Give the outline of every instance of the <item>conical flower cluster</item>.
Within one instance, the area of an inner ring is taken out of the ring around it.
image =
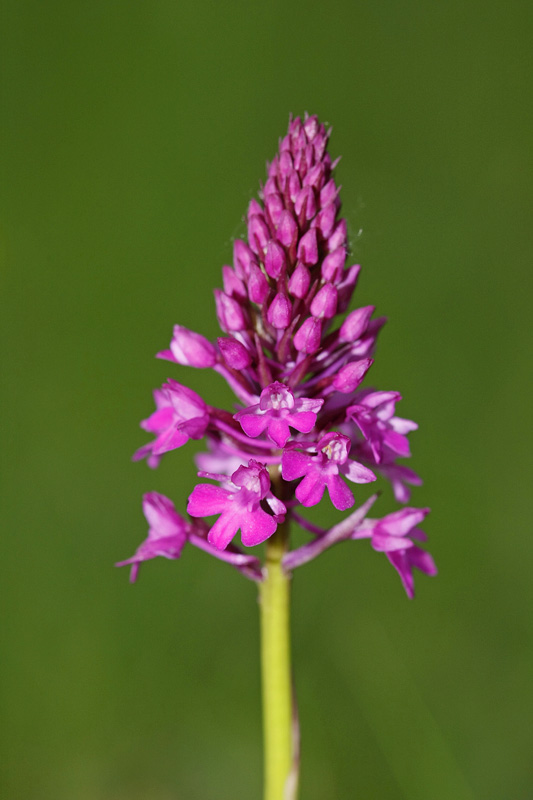
[[[314,115],[291,120],[258,198],[250,201],[247,217],[247,238],[234,241],[233,265],[222,267],[223,288],[215,290],[216,313],[223,335],[214,342],[177,324],[169,347],[157,355],[180,365],[216,371],[226,380],[238,399],[238,411],[212,407],[192,390],[170,378],[155,394],[156,411],[140,425],[155,437],[134,455],[156,467],[164,453],[184,445],[188,440],[206,437],[207,451],[197,457],[201,482],[193,488],[187,507],[188,521],[178,514],[170,500],[154,492],[145,496],[145,513],[150,525],[149,537],[132,558],[120,564],[133,564],[132,579],[136,578],[139,562],[158,555],[177,559],[187,541],[228,562],[258,582],[263,577],[259,558],[241,551],[233,541],[239,530],[244,546],[255,546],[268,539],[289,515],[314,538],[286,555],[283,564],[290,571],[341,540],[369,538],[374,549],[384,552],[399,573],[408,594],[413,595],[412,567],[433,575],[437,571],[430,556],[417,545],[426,536],[416,527],[429,511],[407,508],[379,520],[366,518],[376,494],[329,531],[321,529],[298,511],[318,504],[326,492],[335,508],[346,512],[356,504],[358,485],[375,482],[378,473],[391,483],[398,502],[409,502],[409,485],[419,485],[419,476],[397,460],[411,455],[407,436],[417,425],[395,415],[400,393],[361,387],[373,360],[377,337],[385,319],[373,317],[374,306],[355,308],[342,319],[350,305],[361,267],[349,264],[346,221],[339,217],[340,199],[327,146],[330,134]]]

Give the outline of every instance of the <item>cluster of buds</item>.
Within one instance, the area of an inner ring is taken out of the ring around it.
[[[133,557],[119,564],[132,564],[131,579],[135,580],[140,562],[158,556],[177,559],[188,542],[229,563],[253,580],[262,581],[261,559],[240,549],[233,541],[240,528],[243,546],[252,547],[266,541],[289,516],[311,535],[311,540],[288,552],[281,563],[289,572],[341,540],[370,538],[373,549],[384,552],[399,574],[409,596],[413,596],[413,567],[433,576],[436,571],[432,558],[417,545],[426,538],[418,526],[429,509],[404,508],[379,520],[366,517],[376,494],[328,531],[320,528],[298,511],[319,504],[326,488],[332,504],[343,512],[356,505],[351,485],[372,483],[379,474],[391,483],[398,502],[409,502],[409,485],[420,485],[418,475],[396,460],[410,456],[407,434],[418,427],[414,422],[395,416],[399,393],[360,387],[372,364],[377,336],[386,319],[373,316],[374,306],[353,309],[340,324],[334,321],[349,308],[361,267],[347,264],[348,249],[346,221],[339,218],[340,199],[327,146],[330,133],[313,115],[291,120],[288,131],[268,169],[268,176],[257,199],[250,201],[247,217],[247,238],[234,241],[233,266],[222,267],[223,289],[215,289],[216,312],[223,334],[214,344],[201,335],[176,324],[169,348],[157,354],[159,358],[190,367],[215,370],[226,380],[239,401],[237,413],[210,406],[195,392],[171,378],[154,394],[156,411],[140,425],[156,437],[135,453],[134,459],[147,458],[149,466],[156,467],[164,453],[182,446],[189,440],[206,437],[207,451],[197,456],[198,476],[213,482],[196,484],[188,500],[188,520],[179,515],[168,498],[153,492],[144,497],[144,511],[150,526],[149,535]],[[210,525],[204,519],[216,516]]]

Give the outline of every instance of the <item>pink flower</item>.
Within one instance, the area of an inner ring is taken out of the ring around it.
[[[251,458],[247,466],[241,466],[232,474],[230,483],[224,476],[215,476],[229,487],[227,489],[209,484],[201,484],[196,486],[189,498],[187,510],[192,517],[203,517],[220,514],[219,518],[211,528],[207,540],[220,549],[225,549],[240,528],[242,541],[245,546],[251,546],[259,544],[272,535],[276,529],[278,522],[283,521],[287,507],[270,492],[270,479],[267,471],[263,465]],[[272,515],[263,510],[259,504],[264,499],[273,511]],[[209,473],[198,473],[202,476],[211,477]]]
[[[282,475],[285,480],[290,481],[303,477],[304,479],[295,490],[296,497],[305,507],[313,506],[319,503],[327,486],[333,505],[340,510],[345,510],[353,506],[355,500],[352,492],[340,477],[339,472],[354,483],[367,483],[377,479],[372,471],[361,464],[348,458],[351,443],[348,437],[338,433],[329,433],[322,437],[316,445],[316,456],[291,450],[284,451],[282,458]]]
[[[395,403],[401,399],[401,395],[397,392],[384,391],[378,392],[367,390],[358,394],[356,402],[347,408],[346,414],[357,426],[371,447],[376,462],[380,463],[383,458],[384,449],[388,449],[398,456],[403,457],[410,457],[409,443],[406,434],[419,428],[415,422],[395,416]]]
[[[156,492],[151,492],[144,495],[143,502],[143,511],[149,525],[148,537],[140,546],[133,557],[117,563],[116,566],[132,565],[130,573],[130,582],[136,582],[141,562],[160,556],[170,559],[178,559],[186,542],[190,526],[176,511],[173,503],[165,496]]]
[[[139,460],[147,456],[149,465],[153,467],[157,466],[161,455],[166,452],[180,447],[187,442],[189,438],[198,439],[203,438],[209,422],[207,407],[201,397],[192,390],[169,378],[167,383],[159,390],[154,391],[156,410],[150,417],[140,423],[142,428],[156,435],[156,440],[140,448],[133,456],[133,460]]]
[[[379,520],[366,519],[359,525],[351,536],[352,539],[371,538],[372,547],[377,551],[385,553],[390,562],[398,572],[407,594],[411,599],[414,595],[414,588],[413,567],[430,575],[437,575],[437,570],[433,560],[429,553],[416,546],[415,541],[425,541],[427,537],[417,526],[425,517],[429,513],[429,509],[404,508],[396,512],[390,514]]]
[[[206,368],[213,367],[216,361],[216,351],[213,345],[204,336],[179,325],[175,325],[169,350],[164,350],[157,354],[157,357],[176,362],[188,366],[199,368]]]
[[[290,436],[289,426],[303,433],[309,433],[314,427],[318,413],[324,401],[320,399],[296,398],[291,390],[285,385],[279,382],[274,382],[265,388],[261,393],[259,403],[248,407],[235,414],[234,418],[239,421],[245,433],[252,438],[258,437],[266,430],[268,436],[272,442],[281,448],[285,446]]]

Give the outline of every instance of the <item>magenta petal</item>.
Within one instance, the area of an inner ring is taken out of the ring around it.
[[[326,485],[323,477],[318,470],[313,469],[306,476],[298,486],[295,493],[297,498],[304,506],[309,507],[316,505],[321,501]]]
[[[425,518],[431,509],[427,508],[414,508],[408,507],[399,510],[388,515],[378,522],[376,526],[377,531],[390,535],[397,536],[403,536],[407,534]]]
[[[208,541],[220,550],[224,550],[231,541],[239,529],[241,520],[238,511],[229,510],[221,514],[221,515],[211,528],[208,535]]]
[[[268,425],[269,419],[266,415],[260,415],[243,413],[239,415],[235,415],[239,422],[244,432],[249,436],[253,438],[260,436]]]
[[[411,600],[414,596],[414,579],[412,574],[412,570],[405,551],[396,551],[386,554],[390,562],[396,569],[400,577],[405,590]]]
[[[278,522],[282,522],[287,511],[285,504],[278,498],[270,492],[269,492],[265,498],[267,503],[273,512],[276,516]]]
[[[172,424],[174,415],[172,407],[168,405],[157,410],[149,417],[140,423],[140,427],[148,432],[157,433],[157,432],[167,428]]]
[[[195,439],[201,439],[205,433],[209,419],[207,416],[192,418],[178,424],[178,430],[184,433],[187,437]]]
[[[289,425],[299,431],[299,432],[308,433],[313,429],[316,421],[316,413],[309,411],[303,411],[301,412],[293,413],[286,416],[286,419]]]
[[[400,550],[406,550],[413,547],[412,541],[408,538],[384,534],[376,533],[372,538],[371,544],[374,550],[381,552],[392,552]]]
[[[316,415],[320,410],[324,403],[324,399],[298,398],[295,405],[295,410],[300,414],[306,412],[312,412]]]
[[[193,490],[188,501],[187,512],[194,517],[199,517],[208,516],[222,512],[227,503],[230,492],[220,487],[209,484],[199,484]]]
[[[138,461],[152,454],[153,443],[151,442],[136,450],[132,457],[132,461]]]
[[[341,466],[341,470],[348,479],[356,483],[368,483],[376,480],[376,475],[369,469],[358,462],[350,459],[345,464]]]
[[[282,476],[284,480],[291,481],[304,476],[309,469],[310,457],[301,453],[289,450],[284,453],[282,457]]]
[[[392,430],[389,430],[385,432],[383,439],[384,443],[400,457],[410,457],[410,448],[408,439],[403,435]]]
[[[156,358],[170,361],[174,363],[179,363],[170,349],[166,349],[156,353]]]
[[[422,480],[414,471],[407,467],[393,463],[393,464],[380,465],[380,470],[384,476],[391,482],[393,488],[395,499],[399,502],[405,503],[409,501],[410,496],[410,492],[406,484],[417,486],[422,485]]]
[[[184,445],[188,440],[188,435],[182,431],[175,428],[169,428],[158,437],[153,444],[153,455],[160,455],[171,450],[176,449]]]
[[[407,434],[410,432],[418,429],[418,424],[413,421],[398,417],[394,417],[391,421],[391,425],[395,431],[403,435]]]
[[[144,515],[149,525],[151,532],[157,531],[158,535],[164,537],[172,535],[179,530],[184,532],[186,525],[185,520],[178,514],[172,501],[165,496],[157,492],[148,492],[143,497],[142,506]]]
[[[277,522],[273,517],[260,508],[253,512],[242,516],[241,523],[241,535],[242,543],[246,546],[254,546],[260,544],[272,535],[275,531],[277,527]]]
[[[421,571],[431,576],[437,575],[437,568],[431,555],[427,552],[415,546],[409,551],[409,557],[412,565]]]
[[[354,505],[355,500],[352,492],[339,475],[332,475],[327,478],[327,485],[331,500],[334,506],[339,510],[346,510]]]
[[[268,436],[279,448],[284,447],[290,436],[289,426],[285,418],[277,418],[273,417],[268,422]]]

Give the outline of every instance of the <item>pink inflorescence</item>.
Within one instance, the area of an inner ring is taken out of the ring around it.
[[[437,571],[430,555],[415,544],[426,537],[416,526],[429,511],[407,508],[378,520],[365,517],[377,494],[329,530],[320,529],[298,512],[298,506],[311,507],[320,502],[326,489],[333,505],[343,512],[355,506],[354,485],[375,482],[378,473],[392,484],[395,497],[401,503],[409,502],[409,485],[420,485],[418,475],[396,460],[410,456],[407,434],[418,426],[413,422],[395,415],[400,393],[360,387],[373,362],[377,336],[386,319],[373,317],[373,305],[353,309],[339,324],[334,321],[348,310],[361,267],[349,264],[346,221],[339,217],[340,199],[327,146],[330,134],[315,116],[292,119],[258,196],[249,203],[246,238],[234,241],[233,265],[222,267],[223,288],[215,290],[216,313],[223,334],[214,344],[200,334],[176,324],[170,346],[157,356],[181,365],[215,370],[226,380],[240,402],[236,413],[208,405],[197,393],[171,379],[154,393],[156,411],[140,425],[155,438],[136,452],[134,459],[147,458],[149,466],[156,467],[164,453],[205,436],[208,450],[197,457],[201,478],[216,482],[197,484],[189,497],[187,521],[177,513],[171,501],[155,492],[145,496],[144,508],[150,527],[149,535],[130,562],[134,581],[141,561],[160,555],[177,559],[187,541],[229,563],[254,580],[262,580],[260,559],[241,550],[231,541],[240,529],[243,545],[252,547],[268,539],[289,515],[314,538],[286,555],[283,564],[290,571],[339,541],[370,538],[374,550],[383,551],[399,573],[408,595],[413,596],[413,566],[432,576]],[[217,516],[210,525],[204,518]]]

